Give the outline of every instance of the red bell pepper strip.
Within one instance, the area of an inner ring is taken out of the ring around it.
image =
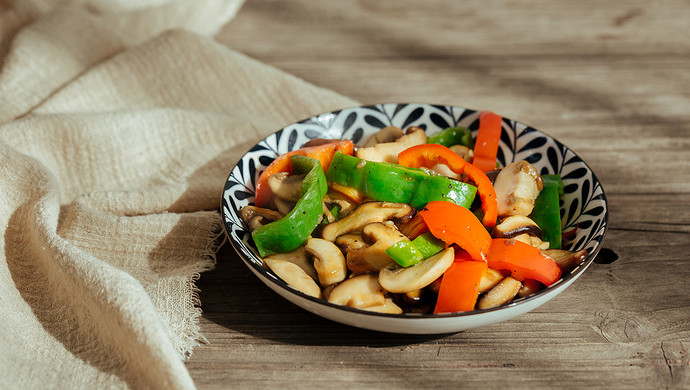
[[[497,216],[497,203],[495,190],[490,180],[483,171],[468,163],[461,157],[447,147],[437,144],[423,144],[404,149],[398,156],[398,164],[405,166],[416,168],[426,167],[431,168],[438,164],[444,164],[449,167],[452,171],[460,175],[464,173],[467,177],[475,183],[481,200],[481,206],[484,213],[482,223],[489,229],[495,227]]]
[[[419,213],[433,236],[444,241],[447,244],[456,244],[465,250],[470,254],[471,258],[477,261],[485,261],[485,254],[488,253],[491,243],[491,236],[481,223],[472,212],[465,208],[450,202],[442,201],[432,201]]]
[[[467,252],[463,250],[457,250],[455,260],[451,267],[445,271],[442,278],[436,305],[434,310],[434,314],[451,312],[470,311],[474,309],[476,304],[479,293],[478,289],[481,281],[489,268],[486,262],[473,261]]]
[[[520,281],[527,279],[534,279],[548,286],[556,282],[561,276],[561,270],[555,262],[549,257],[544,254],[537,248],[514,239],[493,239],[487,254],[487,260],[489,267],[493,269],[510,271],[513,278]]]
[[[325,173],[336,151],[341,151],[346,154],[352,155],[354,148],[353,142],[349,140],[333,140],[333,141],[319,145],[304,147],[300,149],[285,153],[277,157],[260,175],[257,181],[255,191],[255,205],[259,207],[266,207],[270,201],[272,196],[272,192],[268,186],[268,178],[276,173],[283,172],[292,173],[290,161],[290,157],[297,155],[301,155],[319,160],[319,161]]]
[[[496,169],[496,157],[502,130],[502,117],[489,111],[482,111],[479,116],[479,128],[477,137],[475,143],[474,150],[473,165],[484,172],[487,172]]]

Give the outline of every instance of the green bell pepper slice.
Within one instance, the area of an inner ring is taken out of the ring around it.
[[[439,144],[448,147],[456,145],[463,145],[469,148],[473,148],[472,136],[470,130],[466,128],[456,127],[450,127],[452,128],[447,128],[439,132],[428,136],[427,141],[428,144]]]
[[[549,247],[555,249],[560,249],[562,245],[562,229],[560,213],[560,197],[563,193],[563,185],[560,175],[556,174],[542,174],[543,187],[537,198],[533,209],[532,216],[533,221],[540,227],[543,233],[543,241],[548,241],[550,245]]]
[[[425,232],[411,241],[419,250],[422,254],[425,259],[434,255],[442,251],[446,246],[444,241],[439,239],[435,237],[429,232]]]
[[[440,175],[432,174],[422,169],[405,167],[400,165],[383,162],[374,162],[337,152],[334,156],[326,175],[328,180],[343,185],[355,188],[360,191],[366,196],[375,200],[400,203],[406,203],[417,209],[422,209],[428,202],[438,200],[451,202],[466,208],[471,206],[477,191],[475,186]]]
[[[319,160],[303,156],[297,155],[290,158],[293,174],[301,174],[307,172],[302,184],[302,194],[295,206],[287,215],[280,219],[260,227],[252,232],[252,237],[260,255],[264,257],[276,253],[286,253],[295,250],[305,243],[322,218],[323,210],[322,201],[328,189],[328,184]]]
[[[426,259],[442,251],[445,247],[445,242],[435,237],[430,232],[426,232],[411,240],[401,240],[386,249],[386,254],[397,263],[403,267],[408,267],[417,264]]]
[[[408,267],[420,263],[424,258],[422,252],[409,240],[401,240],[387,248],[385,251],[387,255],[402,267]]]

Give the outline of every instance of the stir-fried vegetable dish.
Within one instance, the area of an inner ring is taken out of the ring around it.
[[[381,313],[452,313],[495,307],[532,294],[553,284],[585,259],[586,251],[571,252],[561,249],[562,236],[559,203],[564,188],[559,175],[542,175],[527,161],[516,161],[501,168],[496,159],[502,127],[502,117],[490,112],[480,112],[477,137],[473,139],[469,129],[449,128],[428,136],[423,129],[413,126],[404,130],[393,126],[382,129],[360,147],[347,140],[312,140],[299,149],[279,156],[261,174],[256,184],[255,204],[243,207],[241,214],[266,268],[298,291],[333,303]]]

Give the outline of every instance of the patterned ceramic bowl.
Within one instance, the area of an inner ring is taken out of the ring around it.
[[[502,166],[518,160],[527,160],[542,174],[559,173],[563,180],[565,193],[562,197],[560,209],[564,232],[576,228],[575,234],[564,241],[563,249],[574,250],[587,249],[588,256],[577,268],[563,275],[558,282],[529,297],[517,299],[506,305],[489,309],[450,314],[380,314],[333,304],[306,295],[288,285],[272,273],[264,268],[248,231],[239,217],[239,211],[243,206],[253,203],[255,185],[259,174],[276,156],[297,148],[313,138],[345,138],[361,144],[371,135],[386,126],[393,125],[404,129],[413,125],[423,128],[429,135],[448,127],[467,127],[477,136],[479,112],[459,107],[423,104],[398,104],[392,103],[357,107],[321,114],[288,126],[272,134],[259,142],[244,155],[231,172],[225,184],[221,204],[221,210],[228,238],[248,268],[271,289],[296,305],[323,317],[356,327],[387,332],[417,334],[436,334],[456,332],[504,321],[534,309],[558,295],[585,272],[600,250],[607,228],[608,214],[606,196],[596,176],[583,160],[564,145],[547,135],[527,125],[505,118],[497,157]]]

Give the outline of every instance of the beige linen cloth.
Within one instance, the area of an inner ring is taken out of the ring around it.
[[[96,0],[90,1],[0,0],[0,388],[195,388],[183,362],[203,337],[199,332],[200,309],[194,283],[200,272],[214,268],[214,252],[222,238],[221,220],[217,211],[225,178],[242,153],[261,138],[291,122],[319,112],[355,104],[352,100],[312,85],[249,58],[214,41],[212,36],[240,10],[241,0]]]

